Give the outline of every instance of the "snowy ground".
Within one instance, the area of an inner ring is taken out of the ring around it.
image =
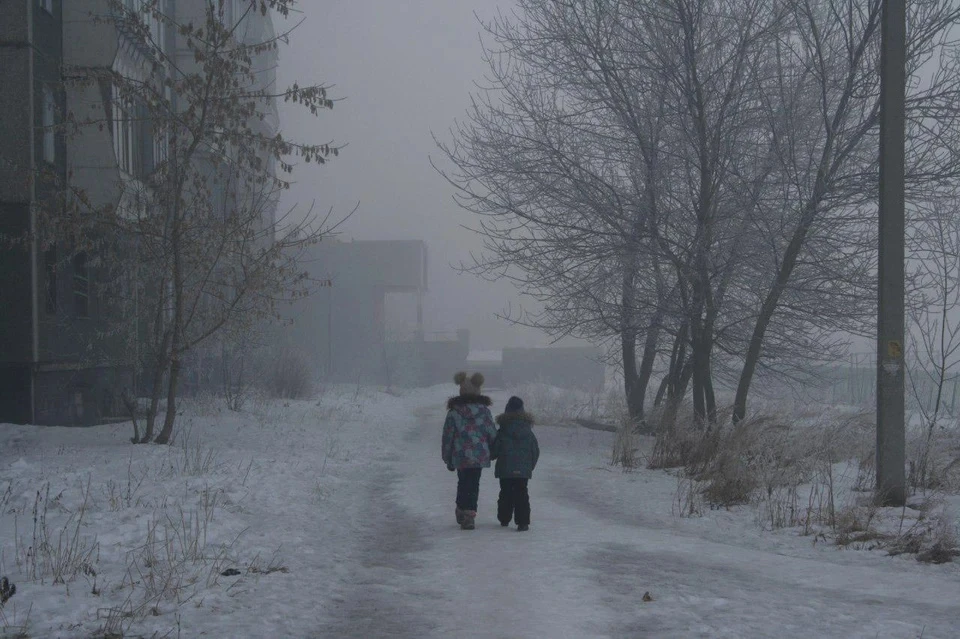
[[[495,518],[496,484],[491,472],[483,476],[478,529],[461,532],[452,519],[455,478],[439,461],[439,432],[447,386],[395,396],[366,389],[329,390],[320,401],[267,404],[240,414],[217,410],[213,400],[183,415],[192,436],[174,447],[130,446],[127,425],[77,429],[0,426],[0,571],[14,580],[19,592],[4,607],[0,625],[8,636],[89,637],[120,631],[124,636],[364,638],[380,637],[539,638],[584,637],[960,637],[960,571],[956,564],[922,565],[909,556],[847,550],[787,531],[763,532],[751,508],[711,511],[696,519],[674,516],[677,480],[662,471],[623,472],[607,465],[612,441],[607,433],[543,425],[536,427],[543,455],[531,487],[533,522],[527,534],[500,527]],[[40,490],[37,528],[48,533],[35,535],[33,510]],[[506,395],[494,394],[495,410],[505,403]],[[240,575],[220,576],[231,567]]]

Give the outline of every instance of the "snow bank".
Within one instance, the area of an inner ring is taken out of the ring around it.
[[[332,599],[340,577],[351,568],[342,561],[356,536],[358,507],[351,486],[364,480],[372,461],[392,446],[398,426],[409,426],[414,407],[425,401],[416,393],[401,398],[368,389],[340,387],[328,390],[318,401],[266,402],[249,411],[233,413],[216,400],[186,402],[178,423],[178,437],[173,446],[132,445],[130,424],[69,428],[0,425],[0,572],[16,584],[17,593],[0,612],[0,630],[9,636],[22,631],[33,637],[73,637],[116,633],[146,635],[186,632],[184,636],[253,637],[305,636],[323,613],[317,605]]]

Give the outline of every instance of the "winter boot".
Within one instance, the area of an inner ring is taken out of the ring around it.
[[[522,525],[518,525],[517,530],[518,532],[522,532],[530,530],[529,529],[529,525],[523,524]]]
[[[462,510],[458,507],[455,508],[455,513],[456,521],[458,525],[462,524],[463,522],[464,511]]]
[[[475,530],[475,525],[476,511],[462,511],[461,529],[466,530]]]

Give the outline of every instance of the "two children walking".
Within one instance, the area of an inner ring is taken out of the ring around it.
[[[539,458],[539,446],[532,429],[533,419],[524,409],[522,399],[511,396],[504,411],[495,421],[501,427],[497,430],[489,407],[493,402],[480,392],[484,379],[481,373],[474,373],[469,379],[463,371],[454,375],[454,382],[460,386],[460,394],[448,401],[442,439],[442,458],[449,470],[458,472],[458,479],[455,514],[457,522],[465,530],[474,530],[479,492],[479,483],[483,468],[489,468],[492,460],[496,460],[495,475],[500,481],[497,517],[504,528],[514,520],[518,531],[528,531],[530,522],[530,505],[527,485]]]

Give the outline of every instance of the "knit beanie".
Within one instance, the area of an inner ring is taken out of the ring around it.
[[[480,395],[482,386],[485,380],[483,375],[477,372],[468,378],[467,373],[462,371],[455,374],[454,379],[454,383],[458,384],[460,388],[460,396],[473,396]]]
[[[522,399],[516,396],[512,396],[508,401],[506,405],[505,412],[508,413],[518,413],[524,411],[524,404]]]

